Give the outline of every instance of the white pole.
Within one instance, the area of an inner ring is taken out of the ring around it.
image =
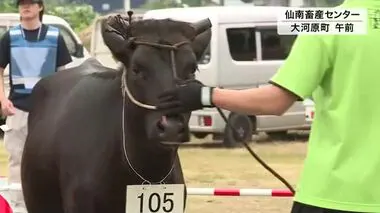
[[[124,0],[124,10],[127,11],[131,9],[131,4],[130,0]]]
[[[259,196],[280,197],[292,197],[293,195],[291,191],[282,189],[264,189],[244,188],[240,188],[242,189],[236,188],[187,188],[187,194],[190,195],[211,196]]]
[[[191,188],[187,188],[187,195],[210,196],[252,196],[287,197],[292,197],[293,195],[289,190],[281,189],[265,189],[243,188]],[[0,195],[4,192],[11,191],[17,191],[21,190],[21,184],[17,183],[12,183],[14,184],[6,185],[1,185],[0,188]]]

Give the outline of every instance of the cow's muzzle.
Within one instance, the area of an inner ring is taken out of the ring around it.
[[[186,126],[185,118],[181,115],[171,115],[169,116],[163,116],[156,122],[155,126],[155,130],[153,134],[155,134],[155,136],[161,143],[166,144],[180,144],[184,142],[188,142],[189,140],[189,129],[187,125]]]

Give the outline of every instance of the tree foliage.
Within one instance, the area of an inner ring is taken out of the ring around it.
[[[67,21],[76,32],[80,32],[87,27],[92,24],[92,22],[97,15],[93,10],[91,6],[86,4],[68,3],[61,4],[56,0],[45,0],[45,14],[54,15],[62,18]],[[0,0],[0,13],[11,12],[18,12],[18,9],[15,4],[15,0]]]
[[[196,7],[209,5],[211,1],[209,0],[156,0],[154,1],[146,1],[148,2],[143,5],[142,4],[141,8],[150,9],[160,9],[167,8],[182,7],[186,6],[191,7]]]
[[[149,1],[142,5],[141,8],[148,9],[157,9],[170,8],[181,7],[181,5],[172,0],[160,0],[156,1]]]
[[[345,1],[343,0],[303,0],[305,6],[310,7],[335,7],[343,3]]]
[[[0,3],[0,13],[13,12],[18,12],[18,10],[16,6],[15,5],[15,1],[13,0],[1,0]]]
[[[95,13],[90,5],[83,4],[69,3],[71,4],[60,5],[62,6],[49,7],[47,13],[48,14],[57,16],[62,18],[66,20],[76,32],[79,32],[91,25],[94,19],[96,18],[97,14]]]

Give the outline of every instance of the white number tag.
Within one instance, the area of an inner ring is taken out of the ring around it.
[[[126,213],[183,213],[184,203],[184,184],[171,184],[167,185],[165,184],[163,185],[131,185],[127,186]]]

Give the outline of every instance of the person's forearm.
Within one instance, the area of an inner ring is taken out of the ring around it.
[[[4,84],[4,68],[1,68],[0,66],[0,101],[4,100],[6,98]]]
[[[268,85],[263,87],[250,89],[240,90],[234,90],[215,88],[213,94],[212,101],[215,106],[226,110],[240,113],[244,114],[261,115],[281,115],[296,101],[296,97],[281,89],[277,87],[272,85]]]

